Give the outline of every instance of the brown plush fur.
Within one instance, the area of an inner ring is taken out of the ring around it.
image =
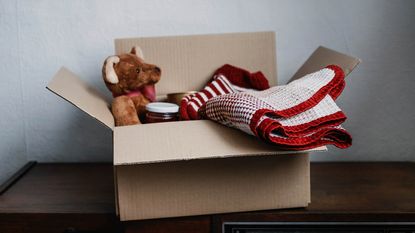
[[[103,79],[108,89],[113,93],[114,99],[112,105],[112,112],[114,116],[116,126],[131,125],[141,123],[139,119],[145,112],[145,106],[151,101],[141,94],[131,96],[127,96],[127,94],[135,91],[147,85],[153,85],[160,80],[161,72],[160,68],[155,65],[145,63],[141,57],[139,57],[134,47],[130,53],[118,55],[120,61],[113,66],[115,72],[118,78],[118,82],[114,84],[109,82],[107,79],[107,75],[106,71],[107,59],[104,63],[102,70]]]

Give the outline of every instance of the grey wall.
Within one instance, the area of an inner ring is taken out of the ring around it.
[[[7,3],[0,1],[0,79],[0,144],[0,183],[14,172],[26,162],[26,142],[25,127],[26,119],[24,115],[26,111],[23,107],[23,93],[21,73],[19,68],[20,64],[19,43],[15,43],[19,40],[18,26],[18,16],[16,8],[13,4]]]
[[[412,106],[415,99],[415,54],[415,1],[347,1],[341,0],[319,1],[189,1],[85,1],[81,0],[55,1],[12,1],[0,0],[0,70],[1,76],[0,161],[0,182],[28,159],[44,162],[111,161],[111,132],[87,116],[46,91],[44,87],[61,65],[65,65],[107,94],[100,77],[102,60],[113,52],[113,39],[121,37],[173,35],[272,30],[277,32],[277,52],[280,84],[285,83],[317,46],[322,45],[362,58],[363,62],[348,79],[348,85],[338,103],[350,118],[344,126],[354,135],[354,145],[348,150],[331,149],[326,153],[313,155],[313,160],[415,160],[415,141],[412,135],[415,130],[415,112]]]

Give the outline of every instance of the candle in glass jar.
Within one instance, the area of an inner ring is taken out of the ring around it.
[[[175,104],[162,102],[153,102],[155,103],[150,103],[146,105],[146,123],[151,123],[178,121],[178,116],[179,106]]]

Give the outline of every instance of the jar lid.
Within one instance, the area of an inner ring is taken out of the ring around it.
[[[161,113],[177,113],[179,110],[179,106],[175,104],[171,103],[161,102],[153,102],[155,103],[150,103],[146,105],[146,110],[150,112]]]

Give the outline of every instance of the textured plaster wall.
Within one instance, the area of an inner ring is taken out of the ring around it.
[[[15,5],[4,1],[0,1],[0,79],[0,144],[0,184],[4,179],[12,174],[26,162],[26,146],[25,124],[26,120],[24,116],[25,111],[23,108],[23,92],[21,71],[19,68],[21,64],[20,56],[19,52],[20,48],[19,40],[18,21],[18,15]]]
[[[341,161],[358,160],[415,160],[414,119],[415,83],[414,79],[415,67],[415,1],[345,1],[341,0],[319,1],[195,1],[88,1],[78,0],[56,1],[13,1],[0,0],[0,69],[1,79],[0,104],[1,110],[0,127],[0,182],[27,160],[37,160],[43,162],[112,161],[111,132],[72,106],[55,97],[45,89],[46,84],[61,65],[65,65],[108,95],[101,80],[100,71],[103,59],[113,53],[113,39],[121,37],[174,35],[273,30],[277,32],[277,50],[279,83],[284,84],[317,46],[322,45],[362,58],[363,64],[348,78],[348,85],[338,103],[350,118],[344,126],[354,135],[354,145],[345,151],[332,148],[326,153],[313,155],[312,160],[337,160]]]

